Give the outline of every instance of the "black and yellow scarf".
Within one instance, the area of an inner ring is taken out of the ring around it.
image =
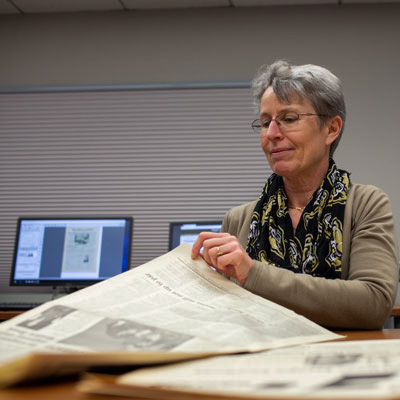
[[[251,258],[299,273],[303,273],[330,279],[340,278],[341,272],[342,241],[344,214],[348,191],[351,185],[349,174],[345,171],[337,169],[336,165],[331,158],[327,174],[321,185],[315,192],[303,212],[295,233],[294,233],[289,211],[287,198],[284,190],[282,177],[272,174],[268,179],[253,213],[248,240],[247,251]]]

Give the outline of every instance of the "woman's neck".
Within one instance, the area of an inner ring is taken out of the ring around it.
[[[327,168],[319,173],[317,173],[310,177],[306,177],[302,176],[298,177],[292,179],[287,177],[283,177],[283,180],[285,192],[288,199],[288,203],[290,208],[302,211],[306,206],[312,197],[314,192],[319,188],[322,182],[326,175],[328,168]]]
[[[302,211],[306,206],[312,197],[314,192],[320,186],[318,185],[314,188],[303,188],[300,190],[290,190],[285,184],[285,190],[288,201],[289,208],[299,210],[297,211]]]

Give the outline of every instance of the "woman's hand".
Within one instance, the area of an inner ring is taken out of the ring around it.
[[[194,260],[197,256],[201,255],[204,260],[218,271],[230,277],[235,278],[241,286],[246,282],[248,275],[253,263],[253,261],[242,247],[237,238],[227,233],[201,232],[192,248],[192,257]],[[200,252],[203,246],[203,253]]]

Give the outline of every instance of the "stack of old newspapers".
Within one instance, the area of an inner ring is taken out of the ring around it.
[[[82,392],[139,396],[150,398],[184,398],[190,395],[210,397],[215,396],[267,398],[273,396],[388,398],[400,396],[400,340],[340,342],[341,337],[290,311],[249,292],[214,271],[201,258],[191,260],[189,245],[184,244],[174,250],[143,265],[108,280],[43,305],[0,324],[0,386],[4,387],[59,375],[84,372],[101,366],[103,374],[83,374],[78,387]],[[104,375],[104,369],[118,366],[134,371],[120,375]]]

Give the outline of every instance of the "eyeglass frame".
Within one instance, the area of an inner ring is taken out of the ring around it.
[[[263,128],[262,122],[260,118],[257,118],[251,123],[251,127],[254,133],[259,134],[261,134],[261,132]],[[280,113],[278,113],[278,115],[285,112],[287,113],[289,112],[297,114],[299,117],[296,121],[300,120],[300,116],[312,116],[327,117],[329,116],[325,114],[311,113],[299,113],[295,111],[291,110],[289,111],[284,111]],[[277,121],[275,116],[275,118],[270,118],[270,124],[273,120],[274,121],[276,122],[279,127],[281,123],[281,121]],[[260,125],[256,127],[259,129],[258,133],[255,129],[254,122],[259,121]],[[265,129],[268,131],[269,127]]]

